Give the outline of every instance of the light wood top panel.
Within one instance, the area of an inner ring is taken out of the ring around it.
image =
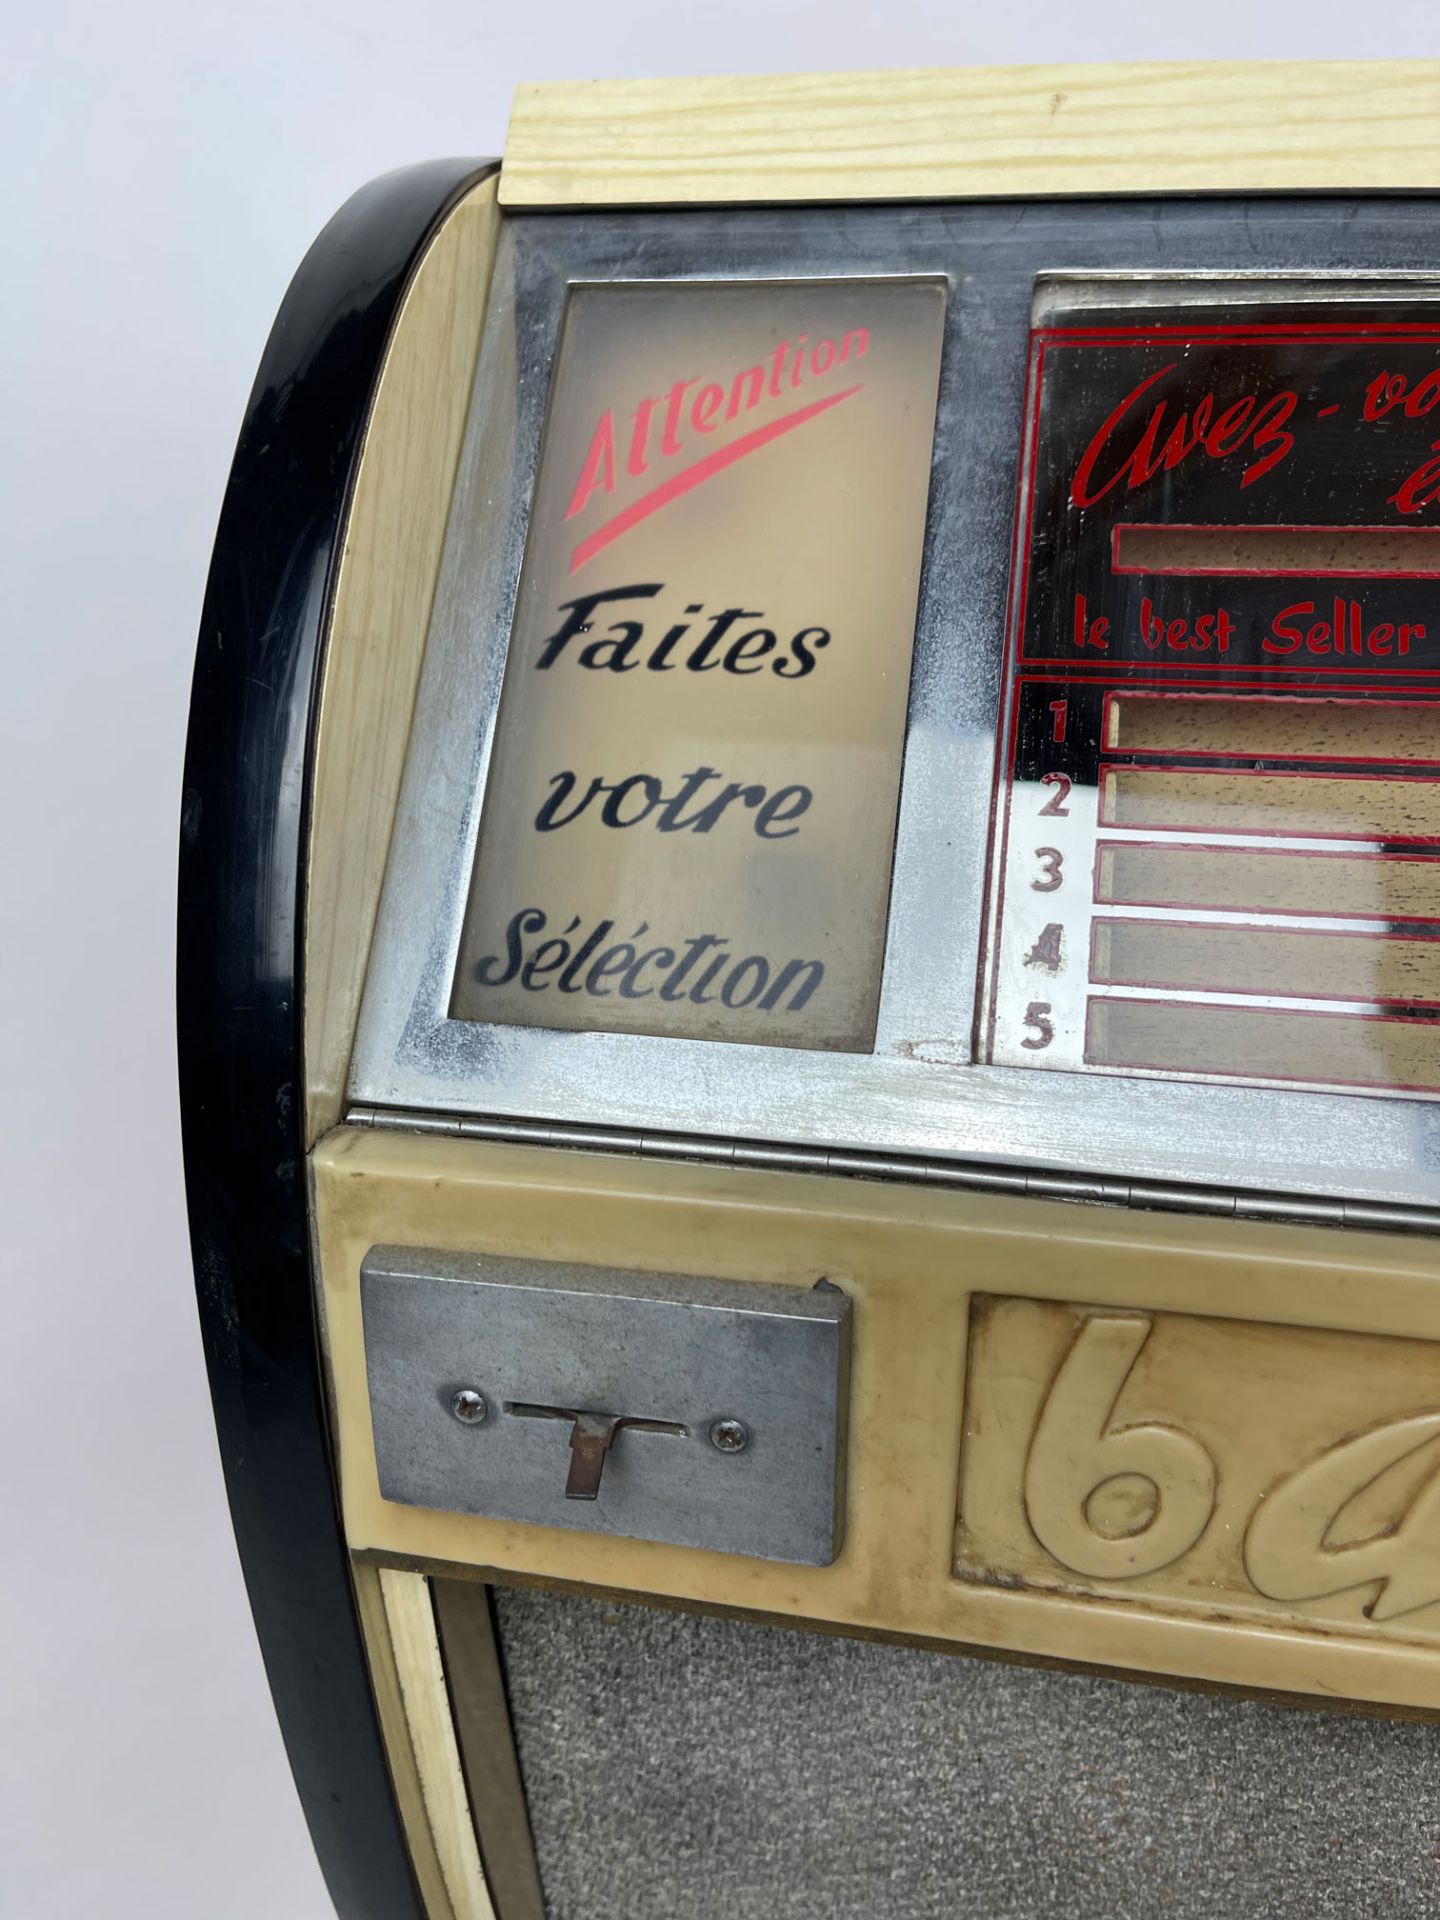
[[[1440,189],[1440,61],[1355,63],[1162,63],[529,84],[516,89],[499,196],[505,207],[950,199],[1146,193]]]

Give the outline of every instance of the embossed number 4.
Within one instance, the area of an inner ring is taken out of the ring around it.
[[[1374,1621],[1385,1621],[1440,1600],[1440,1471],[1431,1471],[1398,1524],[1372,1537],[1343,1544],[1327,1544],[1327,1536],[1347,1504],[1383,1474],[1440,1436],[1440,1413],[1428,1413],[1381,1425],[1344,1440],[1272,1488],[1259,1503],[1248,1528],[1244,1548],[1246,1573],[1259,1591],[1275,1600],[1294,1601],[1327,1597],[1379,1579],[1382,1588],[1363,1610]]]

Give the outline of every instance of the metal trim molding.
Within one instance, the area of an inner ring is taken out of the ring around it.
[[[1155,1181],[1084,1177],[1055,1171],[1025,1171],[986,1163],[795,1146],[704,1136],[589,1127],[578,1123],[551,1125],[492,1116],[464,1116],[353,1104],[343,1117],[346,1126],[436,1134],[517,1144],[768,1169],[941,1186],[1087,1204],[1431,1235],[1440,1234],[1440,1210]]]

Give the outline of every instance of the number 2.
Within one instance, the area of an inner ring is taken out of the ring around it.
[[[1041,775],[1042,784],[1055,787],[1055,791],[1039,812],[1039,817],[1068,817],[1069,811],[1065,804],[1073,784],[1069,776],[1061,772],[1049,771]]]

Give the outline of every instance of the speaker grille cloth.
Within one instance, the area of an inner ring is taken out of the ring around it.
[[[524,1591],[497,1591],[497,1611],[527,1792],[550,1920],[1167,1920],[1419,1919],[1440,1912],[1440,1732],[1433,1727],[1230,1700],[674,1612]]]

